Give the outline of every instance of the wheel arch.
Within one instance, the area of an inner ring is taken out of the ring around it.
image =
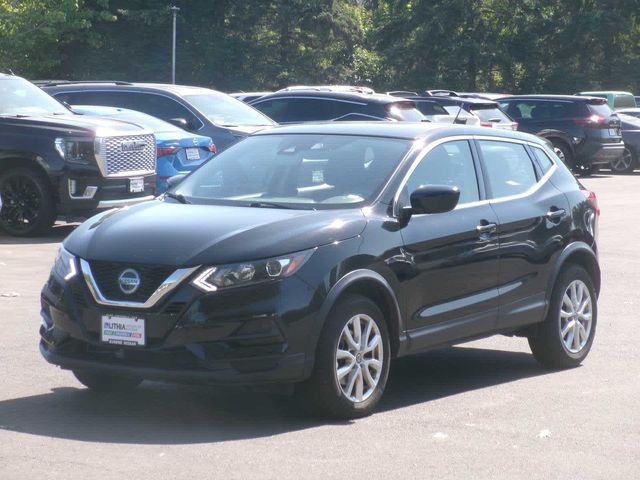
[[[358,269],[348,273],[338,280],[329,291],[319,311],[317,327],[311,337],[313,342],[309,351],[314,352],[322,329],[337,302],[345,295],[351,294],[364,296],[369,299],[380,308],[385,318],[389,334],[392,353],[392,357],[397,356],[400,351],[404,330],[400,308],[397,298],[390,284],[380,273],[367,269]]]
[[[29,153],[11,152],[0,156],[0,174],[1,174],[10,169],[15,168],[32,168],[38,171],[46,178],[48,179],[48,169],[45,161],[40,157]]]
[[[575,154],[575,149],[571,137],[565,132],[558,130],[549,129],[545,129],[540,131],[535,134],[539,136],[543,137],[550,141],[553,139],[557,139],[563,142],[568,147],[572,154]]]
[[[599,295],[601,287],[601,272],[596,254],[590,246],[584,242],[579,241],[572,243],[565,248],[561,254],[557,262],[552,276],[550,282],[548,292],[552,291],[554,285],[559,274],[567,265],[571,264],[580,266],[584,268],[592,279],[596,290],[596,295]]]

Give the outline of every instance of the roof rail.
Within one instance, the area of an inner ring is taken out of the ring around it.
[[[407,91],[400,90],[396,91],[390,91],[386,92],[387,95],[401,97],[414,96],[418,96],[420,95],[416,92],[412,91]]]
[[[76,84],[104,84],[127,85],[133,85],[132,83],[124,81],[119,81],[97,80],[98,81],[90,80],[76,80],[78,81],[70,80],[34,80],[31,82],[40,87],[47,86],[71,85]]]
[[[427,96],[459,96],[457,92],[450,90],[441,89],[438,89],[434,90],[425,90],[424,95]]]
[[[360,86],[338,85],[326,85],[316,86],[297,85],[293,86],[290,86],[276,91],[279,92],[304,91],[319,91],[342,92],[348,92],[366,94],[373,94],[376,92],[374,90],[368,87]]]

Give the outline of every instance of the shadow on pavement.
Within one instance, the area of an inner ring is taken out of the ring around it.
[[[38,237],[16,237],[10,236],[0,230],[0,245],[14,245],[47,244],[61,242],[79,225],[75,224],[56,224],[46,236]]]
[[[333,422],[305,416],[290,398],[251,391],[223,390],[212,387],[180,386],[157,383],[146,383],[137,390],[124,394],[97,394],[80,387],[56,388],[46,394],[0,401],[0,429],[37,435],[83,441],[134,444],[195,444],[264,437],[331,424],[346,424],[350,422]],[[529,354],[472,348],[454,347],[398,360],[393,364],[389,383],[378,412],[392,410],[474,390],[545,374]]]

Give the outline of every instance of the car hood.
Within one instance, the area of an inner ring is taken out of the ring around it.
[[[14,122],[21,126],[33,126],[40,130],[47,129],[58,132],[63,135],[90,135],[94,136],[111,135],[124,135],[139,134],[145,130],[137,125],[125,122],[98,117],[83,115],[75,115],[71,113],[67,115],[60,115],[24,116],[20,117],[6,116],[0,117],[7,123]]]
[[[182,267],[211,264],[216,265],[271,257],[307,249],[347,239],[359,235],[366,225],[365,217],[360,209],[314,211],[282,209],[180,204],[169,201],[154,200],[132,207],[109,211],[89,219],[74,231],[64,242],[65,248],[73,254],[88,260],[102,260],[118,262],[149,263]]]

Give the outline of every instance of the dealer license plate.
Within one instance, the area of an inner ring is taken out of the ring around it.
[[[141,318],[113,315],[103,315],[101,321],[101,341],[109,344],[131,346],[145,346],[145,320]]]
[[[186,151],[186,156],[188,160],[199,160],[200,158],[200,152],[198,148],[187,148]]]
[[[143,192],[144,190],[144,178],[140,177],[135,177],[137,178],[130,178],[129,181],[129,192],[132,193],[136,193]]]

